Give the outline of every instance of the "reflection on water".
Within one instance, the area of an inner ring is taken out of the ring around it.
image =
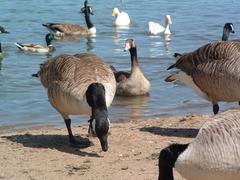
[[[120,120],[138,120],[143,118],[146,113],[148,114],[149,112],[147,109],[150,100],[150,96],[144,96],[130,97],[116,96],[112,105],[114,109],[118,109],[118,111],[126,111],[127,108],[129,110],[123,115],[122,116]]]

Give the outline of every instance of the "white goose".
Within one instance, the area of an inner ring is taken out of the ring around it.
[[[114,24],[117,26],[128,26],[130,24],[130,20],[129,15],[125,12],[122,11],[121,13],[118,8],[114,8],[112,12],[112,16],[116,17]]]
[[[240,180],[240,110],[229,110],[213,117],[208,120],[204,124],[200,129],[198,134],[194,140],[189,144],[173,144],[161,150],[159,158],[159,176],[158,180],[173,180],[173,167],[185,178],[188,180]]]
[[[172,25],[172,20],[170,15],[166,15],[165,18],[165,27],[164,27],[158,23],[150,21],[148,24],[149,24],[149,33],[155,35],[162,33],[165,35],[169,35],[171,34],[170,27],[171,23]]]

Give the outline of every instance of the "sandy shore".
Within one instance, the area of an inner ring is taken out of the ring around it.
[[[186,115],[188,116],[151,119],[147,120],[112,124],[109,137],[109,148],[108,152],[101,152],[100,144],[97,138],[89,138],[93,145],[87,148],[81,149],[69,147],[66,127],[62,129],[57,128],[33,130],[22,132],[17,132],[1,134],[0,141],[0,179],[15,179],[19,180],[24,179],[36,180],[51,179],[49,180],[62,179],[64,180],[69,179],[100,180],[156,180],[158,176],[158,158],[160,150],[171,143],[183,143],[190,142],[196,135],[200,126],[205,122],[207,116],[195,115]],[[88,126],[74,127],[73,131],[80,139],[84,140],[88,139],[87,134]],[[179,174],[175,173],[176,180],[182,180]]]

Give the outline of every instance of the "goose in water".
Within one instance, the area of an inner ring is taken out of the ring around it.
[[[229,38],[230,33],[235,33],[233,24],[231,23],[225,23],[223,30],[222,39],[222,41],[227,41]]]
[[[85,0],[83,9],[82,7],[80,12],[84,13],[85,17],[86,25],[87,23],[87,28],[81,26],[76,24],[58,23],[51,23],[43,24],[43,26],[47,27],[51,33],[53,33],[55,38],[58,39],[62,38],[65,36],[69,36],[94,35],[96,34],[96,29],[90,19],[90,15],[93,15],[93,12],[91,7],[87,5],[88,1],[86,0]]]
[[[165,18],[165,27],[164,27],[158,23],[150,21],[148,24],[149,24],[149,33],[155,35],[160,34],[158,33],[163,33],[165,35],[169,35],[171,34],[170,27],[171,23],[172,25],[172,20],[170,15],[166,15]]]
[[[211,43],[205,45],[192,52],[183,55],[172,65],[168,69],[176,68],[181,71],[176,72],[165,79],[166,82],[172,82],[177,80],[196,91],[201,97],[213,103],[213,110],[214,114],[217,114],[219,110],[218,102],[221,101],[232,102],[240,100],[240,90],[239,92],[240,84],[240,41],[220,41]]]
[[[6,31],[4,27],[0,26],[0,33],[8,33],[10,32]]]
[[[31,44],[26,44],[18,43],[18,42],[14,44],[19,48],[19,50],[26,52],[41,53],[47,53],[55,51],[55,49],[52,45],[51,43],[53,39],[54,38],[52,34],[48,33],[45,37],[45,38],[47,45],[46,47],[45,47],[41,45]]]
[[[83,142],[78,142],[74,137],[71,128],[71,120],[69,115],[78,115],[85,114],[90,115],[90,122],[89,131],[93,132],[99,139],[103,151],[108,151],[108,142],[107,140],[110,123],[108,117],[108,109],[114,97],[116,89],[116,83],[114,75],[109,66],[104,63],[101,59],[96,56],[89,54],[78,54],[74,55],[60,55],[51,59],[50,59],[40,66],[40,70],[37,74],[33,74],[34,77],[39,77],[42,84],[47,91],[50,104],[60,113],[65,122],[68,132],[70,145],[82,147],[89,145]]]
[[[173,168],[175,168],[182,176],[188,180],[240,180],[240,110],[230,110],[225,112],[221,113],[206,121],[200,129],[195,139],[189,144],[173,144],[161,150],[159,158],[159,176],[158,180],[174,180],[173,173]]]
[[[125,47],[125,51],[129,50],[131,58],[131,72],[119,71],[118,73],[115,68],[112,68],[114,72],[117,83],[117,86],[116,95],[123,96],[128,96],[145,95],[149,93],[150,89],[150,83],[145,77],[139,66],[138,62],[137,53],[137,49],[135,41],[132,39],[127,39],[126,42]]]
[[[118,8],[114,8],[112,12],[112,16],[115,17],[116,17],[114,24],[117,26],[126,26],[130,24],[130,20],[129,15],[125,12],[124,11],[120,12]]]
[[[225,23],[224,27],[223,28],[222,41],[227,41],[229,39],[230,33],[235,33],[233,24],[231,23]],[[178,59],[183,55],[179,53],[178,53],[174,53],[174,57],[177,59]]]

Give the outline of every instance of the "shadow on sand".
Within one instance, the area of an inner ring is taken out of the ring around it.
[[[62,135],[34,135],[30,134],[26,133],[28,134],[17,135],[7,136],[2,136],[2,138],[4,138],[8,140],[13,142],[22,144],[25,147],[36,148],[40,148],[55,149],[62,152],[73,154],[81,156],[98,157],[102,157],[95,153],[85,152],[80,150],[80,149],[75,147],[71,147],[68,142],[69,142],[68,136]],[[94,144],[88,140],[90,139],[77,136],[76,135],[77,140],[88,144],[89,142],[89,146],[93,145]]]
[[[199,129],[187,128],[169,128],[153,127],[144,127],[139,129],[141,130],[139,131],[149,132],[157,135],[173,137],[179,137],[192,138],[196,137],[197,133],[198,133]]]

